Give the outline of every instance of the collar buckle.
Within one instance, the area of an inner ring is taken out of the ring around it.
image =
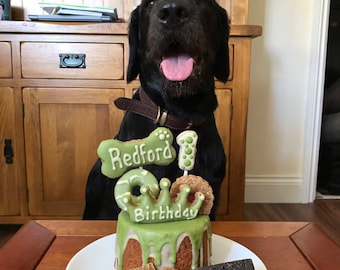
[[[157,108],[157,115],[155,120],[154,121],[155,124],[159,124],[160,126],[164,126],[166,122],[168,114],[169,113],[165,110],[161,110],[161,109],[158,105]]]

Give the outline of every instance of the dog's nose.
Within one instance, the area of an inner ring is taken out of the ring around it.
[[[165,4],[162,9],[158,12],[158,17],[160,22],[165,25],[169,27],[172,27],[177,26],[184,22],[188,19],[189,13],[188,15],[188,11],[185,7],[174,2],[170,2],[170,3]]]

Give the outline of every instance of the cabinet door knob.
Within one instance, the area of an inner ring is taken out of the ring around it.
[[[7,164],[9,164],[13,163],[13,159],[14,153],[13,155],[12,140],[10,139],[5,139],[4,153],[5,159]]]
[[[60,64],[59,67],[62,68],[86,68],[85,57],[86,59],[86,54],[74,54],[64,53],[60,53],[59,56],[60,60]]]

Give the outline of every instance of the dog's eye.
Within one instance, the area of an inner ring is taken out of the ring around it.
[[[154,4],[154,0],[149,0],[145,1],[146,6],[152,6]]]

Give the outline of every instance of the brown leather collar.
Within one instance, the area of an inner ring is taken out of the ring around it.
[[[154,123],[163,126],[178,130],[183,130],[188,129],[192,126],[202,124],[200,123],[195,123],[192,121],[188,122],[178,118],[172,115],[169,115],[167,111],[162,109],[153,102],[144,90],[140,87],[138,90],[139,92],[140,100],[134,99],[124,98],[126,97],[119,98],[114,101],[114,104],[120,109],[133,112],[144,116],[154,121]]]

